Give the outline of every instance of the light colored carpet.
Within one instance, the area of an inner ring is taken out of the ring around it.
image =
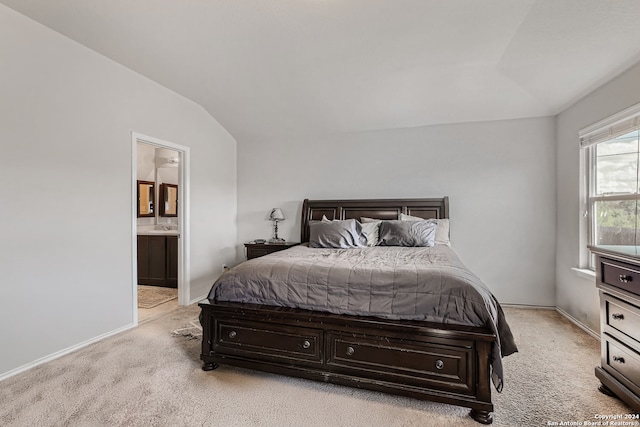
[[[191,327],[200,309],[192,307],[182,307],[132,330],[107,339],[8,379],[0,384],[0,426],[324,426],[480,426],[468,416],[468,410],[464,408],[224,366],[210,372],[201,371],[200,341],[174,331]],[[494,426],[546,426],[550,422],[573,422],[596,421],[595,414],[624,414],[630,411],[624,404],[597,391],[599,383],[592,372],[599,361],[599,343],[552,311],[507,308],[506,313],[520,349],[519,353],[505,358],[506,381],[503,393],[492,393],[496,407]]]
[[[172,333],[175,336],[180,336],[185,337],[191,339],[202,339],[203,332],[203,328],[198,319],[191,320],[187,325],[180,328],[174,330]]]
[[[149,309],[172,300],[177,299],[177,288],[171,288],[154,286],[138,285],[137,289],[138,295],[138,308]]]

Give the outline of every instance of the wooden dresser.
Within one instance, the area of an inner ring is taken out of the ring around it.
[[[625,402],[635,411],[640,411],[640,255],[636,255],[636,247],[609,247],[591,246],[590,250],[596,255],[596,285],[599,289],[600,297],[601,353],[601,366],[595,369],[596,376],[601,382],[600,391],[606,394],[618,397]]]

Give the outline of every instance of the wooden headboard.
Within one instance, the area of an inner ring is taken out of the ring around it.
[[[449,218],[449,202],[448,197],[438,198],[396,199],[362,199],[340,200],[313,200],[305,199],[303,203],[302,212],[301,242],[309,242],[309,221],[322,219],[323,215],[331,220],[358,219],[365,217],[387,220],[398,220],[400,213],[430,219]]]

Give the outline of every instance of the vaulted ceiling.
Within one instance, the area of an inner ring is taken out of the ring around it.
[[[436,124],[553,115],[640,60],[640,0],[146,0],[0,0],[3,4],[199,103],[238,139],[409,127]]]

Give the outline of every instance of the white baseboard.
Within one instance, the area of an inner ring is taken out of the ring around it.
[[[557,308],[554,306],[546,306],[530,305],[514,304],[504,303],[499,304],[503,307],[517,308],[520,309],[529,309],[550,310],[554,310]]]
[[[191,300],[189,303],[189,305],[191,305],[199,302],[207,298],[208,293],[206,294]]]
[[[82,348],[111,336],[115,335],[133,328],[137,325],[129,324],[125,326],[98,336],[46,356],[36,360],[4,373],[0,374],[0,382],[1,382],[8,378],[55,359],[76,351]]]
[[[596,340],[600,341],[600,335],[565,311],[560,308],[556,307],[556,311],[572,323],[584,331]]]
[[[538,306],[530,305],[508,304],[501,304],[501,306],[506,307],[516,308],[523,309],[533,309],[554,310],[595,339],[600,341],[600,335],[571,315],[565,311],[557,307],[553,306]]]

